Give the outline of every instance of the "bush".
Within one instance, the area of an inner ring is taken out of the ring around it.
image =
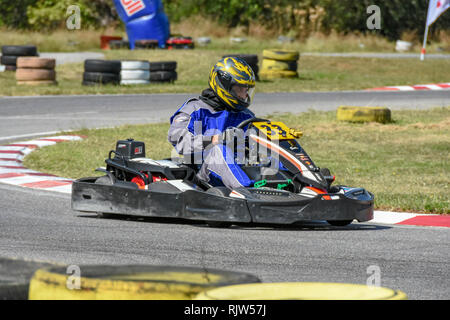
[[[350,33],[356,31],[360,33],[376,33],[387,37],[392,40],[398,39],[404,33],[415,33],[421,36],[424,32],[428,3],[422,0],[412,0],[408,1],[400,0],[361,0],[357,1],[351,0],[280,0],[276,1],[258,0],[194,0],[190,1],[176,0],[167,0],[163,3],[170,18],[174,23],[193,15],[203,15],[209,19],[219,21],[228,27],[247,26],[252,22],[262,25],[271,30],[276,30],[280,33],[289,33],[300,38],[307,38],[311,32],[327,32],[335,31],[341,33]],[[366,10],[372,4],[379,5],[381,12],[381,30],[368,30],[366,23],[369,16]],[[430,36],[437,35],[440,30],[450,30],[450,13],[444,13],[430,30]]]
[[[425,23],[428,5],[427,1],[421,0],[362,0],[356,1],[350,0],[237,0],[163,0],[165,10],[171,22],[179,22],[193,16],[202,16],[211,21],[216,21],[227,27],[243,27],[248,29],[252,23],[274,31],[279,34],[288,34],[303,39],[308,37],[312,32],[369,33],[385,36],[393,40],[400,38],[402,34],[411,34],[416,33],[420,38],[424,33]],[[65,26],[67,8],[73,4],[79,5],[81,10],[82,27],[91,26],[95,27],[108,26],[115,27],[122,26],[112,0],[21,0],[19,1],[0,1],[0,26],[5,26],[13,28],[52,29]],[[368,30],[366,24],[369,16],[366,11],[368,6],[377,4],[381,10],[381,30]],[[446,11],[430,29],[430,37],[436,36],[443,30],[450,30],[450,13]]]
[[[26,18],[27,8],[35,4],[39,0],[23,0],[19,1],[0,1],[0,27],[6,27],[18,29],[24,29],[29,27],[28,21]]]

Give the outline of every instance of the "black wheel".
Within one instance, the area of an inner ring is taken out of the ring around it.
[[[94,73],[103,73],[120,74],[121,68],[121,61],[119,60],[105,60],[91,59],[87,59],[84,64],[84,68],[85,72]]]
[[[175,71],[151,71],[150,74],[150,82],[166,82],[173,81],[177,80],[177,72]]]
[[[214,187],[207,190],[206,193],[212,194],[224,197],[226,197],[229,195],[230,191],[228,188],[224,187]],[[209,227],[218,228],[227,228],[229,227],[233,224],[229,222],[215,221],[206,221],[206,223]]]
[[[177,66],[177,62],[175,61],[161,61],[159,62],[150,62],[150,71],[175,71]]]
[[[4,65],[16,66],[17,56],[1,56],[0,61],[1,64]]]
[[[353,220],[327,220],[328,223],[333,226],[346,226],[352,223]]]
[[[26,45],[22,46],[15,46],[6,45],[2,46],[2,56],[38,56],[37,50],[36,46],[30,46]]]
[[[120,75],[112,73],[92,72],[84,72],[83,75],[83,81],[88,82],[95,82],[105,84],[111,83],[115,84],[119,84],[120,80]]]

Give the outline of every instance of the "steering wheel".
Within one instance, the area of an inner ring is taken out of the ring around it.
[[[271,121],[266,119],[254,117],[249,119],[248,119],[241,122],[236,128],[238,129],[242,129],[247,125],[254,122],[269,122]]]

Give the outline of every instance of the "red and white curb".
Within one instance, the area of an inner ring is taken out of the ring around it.
[[[373,91],[407,91],[428,90],[449,90],[450,88],[450,83],[441,83],[437,84],[426,84],[422,85],[404,86],[391,86],[381,87],[368,89],[366,90]]]
[[[0,146],[0,183],[3,183],[36,189],[40,189],[70,194],[73,180],[35,171],[24,167],[23,162],[24,157],[36,149],[41,147],[50,146],[63,141],[71,141],[82,140],[84,137],[73,135],[65,135],[61,136],[57,136],[42,138]],[[373,223],[403,225],[426,226],[450,227],[450,216],[446,216],[430,214],[421,214],[383,211],[375,211],[373,219],[368,222]]]
[[[23,162],[24,157],[36,149],[41,147],[50,146],[63,141],[70,141],[81,140],[82,136],[70,135],[62,135],[35,139],[33,140],[18,142],[7,145],[0,146],[0,182],[13,185],[31,188],[48,190],[65,193],[71,193],[71,187],[73,180],[48,174],[38,172],[24,167]]]
[[[368,222],[374,223],[402,225],[423,226],[446,227],[450,227],[450,215],[423,214],[410,213],[398,212],[378,211],[374,211],[374,218]]]

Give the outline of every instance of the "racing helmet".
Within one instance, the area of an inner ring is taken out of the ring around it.
[[[249,107],[253,99],[255,86],[255,75],[251,67],[242,59],[235,57],[227,57],[218,61],[212,68],[209,77],[209,85],[216,95],[227,107],[233,111],[242,111]]]

